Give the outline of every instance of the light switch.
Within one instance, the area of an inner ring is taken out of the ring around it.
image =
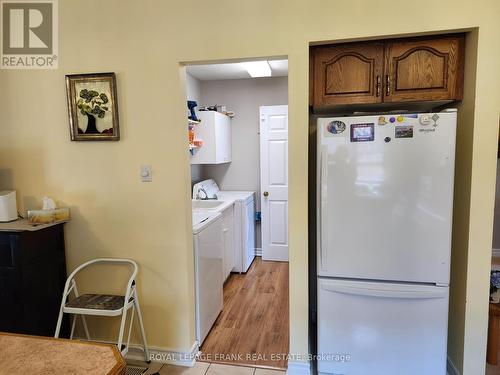
[[[142,164],[140,173],[141,181],[142,182],[152,182],[152,170],[151,165],[143,165]]]

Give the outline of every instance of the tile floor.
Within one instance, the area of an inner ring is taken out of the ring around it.
[[[158,363],[151,363],[148,370],[144,375],[152,375],[156,374],[163,375],[285,375],[285,371],[265,369],[241,366],[236,366],[202,362],[196,362],[195,367],[187,367],[170,365]],[[130,364],[137,365],[141,365],[135,361]]]

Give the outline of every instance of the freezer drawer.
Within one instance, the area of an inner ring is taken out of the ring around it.
[[[318,279],[318,370],[320,374],[351,375],[420,375],[425,374],[446,375],[447,330],[448,314],[448,287],[438,287],[421,285]]]

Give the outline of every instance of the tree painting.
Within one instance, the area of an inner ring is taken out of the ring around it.
[[[85,133],[82,129],[78,128],[78,133],[81,134],[105,134],[114,132],[112,128],[103,130],[102,133],[96,128],[96,116],[101,119],[104,118],[109,109],[108,105],[109,101],[108,96],[104,93],[100,93],[94,90],[82,89],[79,94],[79,98],[77,102],[77,106],[83,116],[87,116],[88,124]]]
[[[66,83],[66,91],[69,116],[69,124],[71,141],[119,141],[120,137],[116,79],[115,73],[91,73],[89,74],[80,74],[66,75],[65,79]]]

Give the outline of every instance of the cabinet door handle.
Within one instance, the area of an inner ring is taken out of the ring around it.
[[[386,75],[386,96],[389,96],[391,91],[391,88],[390,75]]]
[[[263,195],[264,197],[268,197],[269,196],[269,192],[265,191],[264,190]]]
[[[376,78],[376,96],[378,97],[380,96],[380,92],[381,80],[380,75],[377,75]]]

